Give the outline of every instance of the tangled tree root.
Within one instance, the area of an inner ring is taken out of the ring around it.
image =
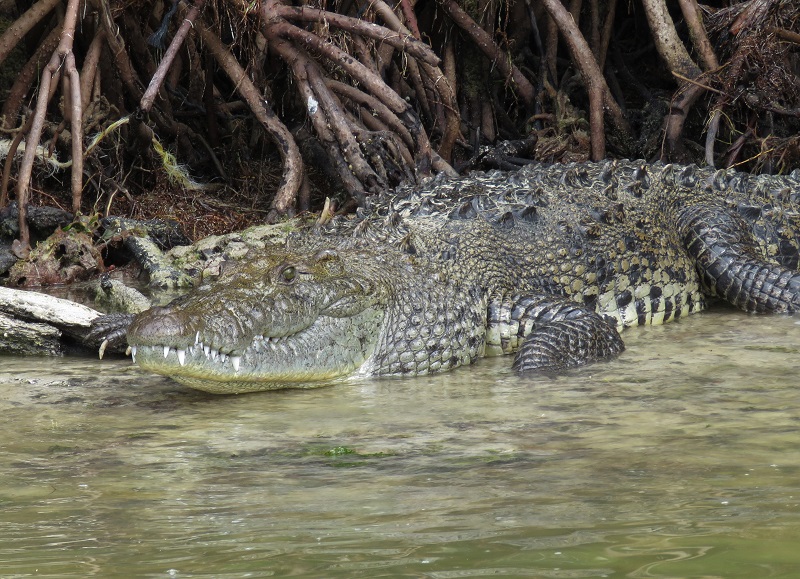
[[[0,209],[15,198],[20,208],[19,251],[24,254],[30,239],[24,216],[32,192],[40,196],[63,185],[50,175],[55,158],[71,164],[68,207],[75,213],[120,213],[138,217],[222,207],[234,219],[272,220],[320,205],[326,196],[362,204],[370,195],[403,182],[419,183],[435,173],[455,174],[453,167],[511,166],[485,150],[503,140],[524,141],[540,137],[532,155],[544,160],[603,158],[609,150],[618,155],[675,158],[727,165],[753,160],[750,166],[779,171],[797,164],[800,101],[795,63],[800,42],[800,6],[777,0],[749,0],[718,11],[684,0],[671,13],[665,0],[642,0],[651,33],[632,35],[637,15],[613,0],[480,0],[468,3],[451,0],[343,0],[287,2],[283,0],[174,0],[167,3],[139,0],[117,5],[101,0],[21,0],[24,7],[0,36],[0,64],[20,56],[1,95],[0,138],[5,153]],[[660,152],[649,150],[652,121],[646,112],[666,110],[654,123],[663,127]],[[659,103],[659,91],[641,80],[656,76],[653,84],[676,83],[679,91]],[[559,59],[559,36],[564,39],[569,59]],[[673,77],[653,74],[664,62]],[[688,35],[679,34],[676,20],[685,19]]]

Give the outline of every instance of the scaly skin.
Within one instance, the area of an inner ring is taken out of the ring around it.
[[[210,392],[224,393],[317,385],[351,374],[377,374],[420,373],[442,370],[470,362],[483,352],[482,323],[486,307],[462,294],[457,284],[442,284],[427,271],[423,273],[411,257],[394,250],[395,256],[371,249],[343,249],[300,253],[280,250],[228,271],[215,283],[203,286],[166,307],[152,309],[136,318],[127,333],[137,363],[143,368],[168,375],[179,382]],[[418,316],[418,327],[400,326],[394,320]]]
[[[526,168],[516,173],[479,174],[455,181],[436,180],[423,190],[378,198],[355,219],[342,218],[296,235],[283,247],[246,260],[213,282],[163,308],[153,308],[137,316],[126,335],[140,366],[209,392],[230,393],[325,384],[352,375],[422,374],[452,369],[486,355],[515,353],[517,370],[558,369],[614,356],[624,349],[617,329],[634,325],[663,323],[703,309],[708,298],[722,298],[749,312],[792,312],[800,308],[798,177],[760,177],[688,167],[618,163]]]

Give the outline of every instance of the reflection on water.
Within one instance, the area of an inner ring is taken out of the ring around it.
[[[442,376],[347,383],[328,388],[221,397],[197,393],[160,378],[145,375],[123,360],[0,358],[0,577],[146,576],[151,577],[481,577],[489,575],[554,578],[581,577],[798,577],[800,566],[800,400],[796,365],[800,348],[800,318],[750,316],[720,309],[663,327],[626,331],[627,352],[619,360],[555,377],[519,378],[510,371],[510,359],[494,359]]]

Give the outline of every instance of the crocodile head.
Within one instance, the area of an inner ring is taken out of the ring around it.
[[[337,378],[355,373],[369,360],[380,341],[387,298],[387,285],[381,282],[380,259],[363,259],[359,252],[328,249],[300,252],[282,249],[232,267],[213,283],[204,285],[164,307],[154,307],[138,315],[128,330],[127,337],[135,362],[143,368],[164,375],[194,388],[215,393],[234,393],[324,384]]]

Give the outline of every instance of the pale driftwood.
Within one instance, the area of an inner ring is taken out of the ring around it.
[[[0,312],[0,353],[20,355],[60,355],[64,353],[64,344],[61,339],[63,333],[57,328],[47,324],[24,321]]]
[[[91,324],[101,313],[89,307],[67,300],[35,292],[0,287],[0,353],[59,355],[64,353],[69,345],[83,347],[82,341],[89,330]]]
[[[64,329],[73,328],[77,329],[81,328],[88,329],[91,323],[101,313],[93,309],[71,301],[39,293],[3,287],[0,287],[0,311],[17,318],[29,321],[46,323]]]

